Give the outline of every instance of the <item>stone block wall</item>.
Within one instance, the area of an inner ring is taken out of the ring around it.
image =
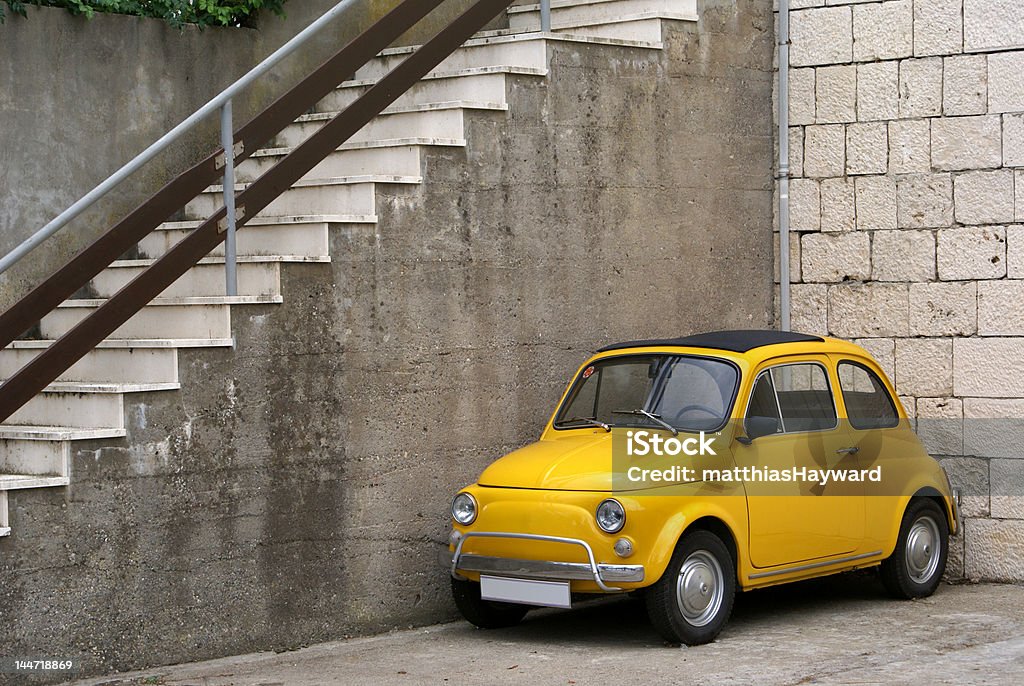
[[[839,336],[863,344],[887,370],[929,449],[944,459],[954,481],[964,487],[966,525],[951,554],[950,574],[975,579],[1022,581],[1024,572],[1024,458],[1019,427],[1024,417],[1024,3],[1019,0],[791,0],[790,128],[792,325],[795,330]]]

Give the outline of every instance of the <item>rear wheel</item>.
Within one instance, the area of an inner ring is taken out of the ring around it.
[[[492,629],[509,627],[518,624],[529,610],[529,606],[485,600],[480,597],[480,583],[452,578],[451,585],[453,598],[457,607],[464,618],[475,626],[486,629]]]
[[[912,500],[905,512],[895,550],[881,565],[881,578],[887,590],[893,597],[907,599],[930,596],[937,587],[944,572],[948,554],[948,524],[945,514],[933,500],[921,498]]]
[[[650,589],[645,598],[649,617],[655,629],[669,642],[697,645],[713,641],[725,625],[732,610],[736,585],[734,561],[724,543],[715,535],[707,531],[699,530],[685,535],[680,541],[664,574]]]

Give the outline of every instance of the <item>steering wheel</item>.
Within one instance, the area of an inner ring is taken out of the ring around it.
[[[721,413],[705,405],[699,404],[691,404],[685,406],[678,411],[675,416],[673,421],[676,422],[680,420],[685,413],[691,410],[695,410],[703,412],[715,418],[719,418]]]

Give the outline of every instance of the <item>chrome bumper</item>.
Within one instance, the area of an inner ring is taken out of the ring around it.
[[[526,578],[594,581],[604,592],[620,592],[624,589],[609,586],[604,582],[642,582],[646,576],[643,565],[597,564],[591,547],[585,541],[578,539],[528,534],[497,532],[468,532],[459,539],[455,552],[442,551],[441,559],[454,578],[462,578],[458,571],[467,571]],[[505,558],[462,553],[462,548],[466,540],[471,537],[488,538],[509,538],[561,543],[583,547],[588,554],[589,563],[581,563]]]

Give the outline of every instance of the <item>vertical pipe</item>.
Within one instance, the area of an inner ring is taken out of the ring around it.
[[[789,331],[791,326],[790,272],[789,181],[789,123],[788,110],[789,30],[789,0],[779,0],[778,35],[778,106],[779,174],[778,178],[779,196],[779,230],[780,330]]]
[[[225,241],[225,264],[226,296],[237,296],[237,261],[236,238],[235,183],[234,164],[234,148],[232,116],[232,102],[229,98],[225,103],[221,111],[221,143],[225,156],[223,187],[223,196],[226,213],[227,227]]]
[[[551,32],[551,0],[540,0],[540,8],[541,30],[543,32]]]

